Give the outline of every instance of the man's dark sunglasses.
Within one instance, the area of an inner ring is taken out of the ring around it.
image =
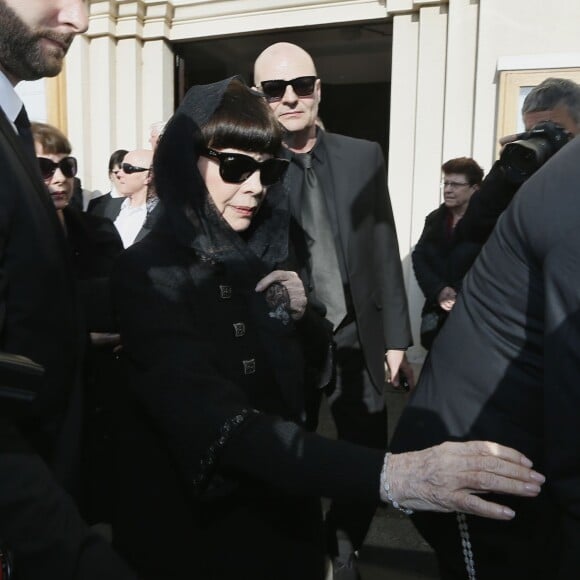
[[[71,178],[75,176],[77,172],[77,160],[73,157],[69,156],[65,157],[58,162],[55,162],[48,158],[39,156],[37,158],[41,174],[44,180],[48,180],[52,179],[57,169],[58,168],[66,178]]]
[[[145,168],[137,166],[127,163],[122,163],[121,167],[122,171],[126,174],[131,174],[141,172],[149,171],[149,168]]]
[[[312,95],[314,91],[317,78],[316,76],[303,76],[288,80],[270,80],[262,81],[261,85],[262,91],[265,95],[268,101],[273,101],[280,100],[283,96],[288,85],[291,85],[293,90],[298,97],[306,97]]]
[[[289,165],[289,161],[285,159],[275,158],[270,158],[260,162],[247,155],[236,153],[219,152],[209,148],[202,151],[200,155],[210,158],[218,160],[219,164],[219,173],[224,182],[231,183],[242,183],[250,177],[257,169],[260,173],[260,180],[262,185],[267,186],[273,185],[281,179]]]

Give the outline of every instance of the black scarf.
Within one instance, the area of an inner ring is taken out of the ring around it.
[[[207,123],[222,101],[223,95],[230,82],[240,77],[232,77],[212,84],[195,86],[190,89],[166,128],[159,142],[154,159],[154,177],[157,193],[164,206],[164,216],[156,227],[176,237],[180,243],[194,249],[197,253],[217,262],[227,263],[244,261],[259,278],[287,259],[289,218],[287,196],[281,184],[270,187],[261,207],[247,231],[240,235],[232,230],[213,205],[204,182],[197,168],[198,152],[203,143],[201,127]]]

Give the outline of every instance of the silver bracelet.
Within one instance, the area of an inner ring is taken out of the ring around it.
[[[392,454],[389,452],[385,454],[384,460],[383,467],[381,471],[381,499],[385,502],[390,504],[396,509],[403,512],[406,515],[410,515],[415,512],[411,509],[405,507],[397,502],[393,497],[391,491],[390,485],[387,478],[387,474],[388,462],[389,458]]]

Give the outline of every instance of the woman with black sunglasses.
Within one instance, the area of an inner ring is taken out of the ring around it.
[[[89,215],[71,205],[75,184],[74,179],[77,173],[78,167],[76,158],[71,156],[72,148],[68,139],[60,130],[49,124],[36,122],[31,124],[31,129],[36,151],[39,169],[66,235],[77,280],[85,280],[108,277],[114,260],[123,249],[120,238],[111,222],[106,219]]]
[[[111,425],[109,418],[108,396],[114,392],[118,383],[124,379],[122,364],[114,350],[119,341],[110,301],[109,278],[115,260],[123,250],[122,242],[112,222],[106,218],[85,213],[70,203],[75,185],[74,181],[77,171],[77,160],[71,155],[72,147],[66,136],[57,128],[45,123],[32,123],[31,127],[40,172],[63,228],[82,308],[88,347],[85,353],[83,371],[84,392],[83,397],[85,415],[84,420],[83,479],[83,515],[91,523],[109,520],[111,464]]]
[[[120,455],[119,496],[114,507],[114,544],[144,580],[194,579],[322,580],[325,570],[320,497],[402,502],[419,509],[461,509],[508,519],[501,507],[470,496],[471,489],[481,489],[477,478],[487,469],[485,481],[498,490],[531,495],[520,480],[528,481],[530,472],[517,452],[480,443],[469,446],[444,446],[386,460],[384,452],[324,438],[304,430],[309,391],[329,380],[329,336],[320,317],[307,306],[303,285],[289,266],[289,215],[284,189],[275,185],[288,166],[277,154],[281,147],[281,130],[264,99],[235,78],[191,89],[167,126],[156,151],[154,161],[155,186],[165,211],[149,236],[123,253],[113,276],[113,293],[118,306],[123,346],[132,366],[131,387],[118,397],[122,418],[117,449]],[[434,489],[443,481],[444,491]]]

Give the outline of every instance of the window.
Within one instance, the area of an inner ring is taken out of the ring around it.
[[[521,109],[525,98],[532,88],[536,86],[549,77],[568,78],[580,84],[580,68],[552,68],[550,69],[500,71],[498,112],[498,121],[496,133],[496,142],[501,136],[513,134],[524,130],[521,115]]]

